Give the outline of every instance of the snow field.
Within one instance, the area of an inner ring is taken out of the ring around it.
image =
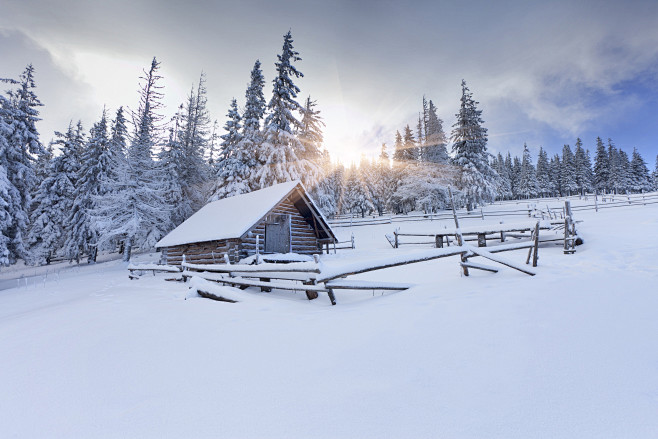
[[[640,206],[576,214],[585,244],[573,255],[563,255],[560,246],[540,247],[537,276],[531,277],[502,266],[498,274],[473,271],[469,278],[461,277],[458,256],[358,275],[354,279],[417,283],[417,287],[398,293],[336,291],[338,305],[332,308],[325,294],[308,302],[303,292],[238,292],[249,299],[233,305],[189,296],[186,284],[164,282],[165,273],[130,281],[124,264],[115,261],[84,267],[55,279],[0,291],[0,427],[3,437],[50,437],[403,438],[410,437],[483,438],[653,438],[658,430],[658,293],[658,206]],[[399,254],[413,249],[392,249],[383,236],[399,226],[406,232],[434,229],[437,221],[336,229],[340,235],[355,234],[357,249],[326,258],[326,263]],[[507,259],[525,261],[526,251],[505,253]],[[136,263],[157,260],[157,255],[145,255]],[[475,219],[461,222],[463,227],[478,225]]]

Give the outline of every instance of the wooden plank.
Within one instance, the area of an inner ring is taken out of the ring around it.
[[[231,303],[237,303],[237,301],[225,298],[221,296],[199,289],[197,289],[197,293],[202,297],[218,301],[226,302]]]
[[[238,277],[232,277],[219,275],[216,273],[196,273],[183,273],[183,276],[188,277],[196,276],[207,280],[230,285],[240,285],[250,287],[279,289],[283,290],[298,291],[305,291],[326,292],[329,290],[323,286],[317,285],[308,285],[288,283],[259,281]]]
[[[400,291],[408,289],[416,285],[413,284],[405,283],[396,283],[372,281],[344,280],[334,280],[326,282],[325,286],[332,289],[370,290],[395,290]]]
[[[203,265],[191,263],[184,263],[183,265],[186,269],[202,271],[207,271],[219,273],[264,273],[279,272],[310,273],[321,273],[318,265],[312,262],[302,262],[298,263],[281,264],[275,263],[267,263],[256,265],[229,265],[225,264],[211,265]]]
[[[529,275],[534,276],[536,273],[522,265],[517,264],[495,255],[481,248],[471,247],[470,250],[474,254],[504,265],[522,272]]]
[[[474,263],[470,261],[466,261],[468,262],[460,262],[460,265],[465,265],[469,268],[481,270],[490,272],[497,273],[499,270],[493,267],[487,266],[488,265]]]

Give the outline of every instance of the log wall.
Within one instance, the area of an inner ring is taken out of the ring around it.
[[[188,244],[166,248],[162,250],[168,265],[181,265],[183,253],[187,262],[201,264],[219,264],[224,263],[224,255],[228,253],[231,263],[237,263],[240,259],[256,254],[256,235],[260,235],[259,252],[264,254],[265,228],[267,221],[267,216],[257,224],[245,235],[244,239],[231,239]],[[267,214],[291,214],[291,251],[300,254],[314,254],[321,253],[318,243],[318,239],[313,228],[294,205],[290,199],[285,198]]]

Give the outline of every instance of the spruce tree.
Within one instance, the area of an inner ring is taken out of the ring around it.
[[[608,154],[601,138],[597,136],[596,143],[596,151],[594,169],[594,187],[601,193],[611,189],[610,163]]]
[[[559,155],[555,154],[552,158],[550,163],[551,185],[553,194],[558,196],[562,194],[561,178],[561,174],[562,164]]]
[[[259,132],[261,128],[261,122],[264,116],[265,112],[266,101],[264,97],[263,90],[265,82],[261,69],[261,64],[259,60],[256,61],[250,75],[250,81],[245,94],[246,101],[245,110],[242,118],[244,122],[243,125],[244,130],[243,135],[247,137]]]
[[[523,157],[521,165],[521,170],[519,182],[519,194],[527,199],[536,195],[538,186],[535,168],[534,168],[529,150],[526,143],[524,145]]]
[[[279,62],[275,63],[277,74],[273,81],[273,94],[268,106],[269,113],[265,121],[264,141],[257,146],[256,157],[258,163],[252,181],[254,189],[267,187],[277,183],[300,179],[308,187],[312,187],[320,176],[320,169],[316,163],[299,157],[304,148],[296,134],[301,127],[300,121],[295,117],[294,112],[299,112],[302,108],[296,99],[300,89],[294,84],[293,79],[304,76],[292,63],[301,60],[298,52],[294,50],[291,32],[289,31],[284,37],[282,53],[277,56]]]
[[[588,154],[583,147],[581,139],[577,138],[575,146],[574,162],[576,183],[581,195],[583,195],[592,188],[592,172],[591,163]]]
[[[302,113],[301,126],[298,132],[298,137],[303,147],[298,154],[300,158],[316,163],[319,162],[322,154],[322,146],[323,138],[322,127],[325,125],[320,115],[320,111],[316,109],[318,103],[308,96],[301,110]]]
[[[66,133],[56,132],[55,145],[59,146],[61,152],[51,162],[47,178],[42,181],[35,195],[31,226],[26,238],[30,248],[28,263],[41,265],[49,262],[53,256],[58,255],[70,257],[62,250],[70,227],[68,218],[73,207],[80,166],[79,159],[82,153],[83,147],[82,127],[79,122],[75,128],[71,122]]]
[[[93,197],[105,195],[109,190],[107,184],[111,175],[115,172],[115,160],[110,149],[110,143],[106,113],[104,108],[101,118],[91,129],[89,139],[81,154],[79,167],[76,178],[73,203],[67,217],[67,223],[64,246],[64,253],[67,258],[79,261],[81,256],[86,253],[89,257],[88,262],[95,262],[97,253],[96,249],[97,233],[92,216],[94,205]]]
[[[636,148],[634,148],[631,161],[631,186],[634,191],[642,193],[646,191],[650,191],[652,186],[649,171],[645,162]]]
[[[460,189],[465,195],[467,209],[471,210],[481,203],[493,201],[496,196],[496,185],[498,177],[494,170],[489,165],[486,145],[487,139],[487,130],[482,125],[484,121],[481,117],[482,111],[477,109],[477,102],[472,99],[472,94],[467,87],[465,81],[461,80],[462,93],[460,110],[456,115],[457,121],[453,126],[452,137],[453,145],[452,149],[455,154],[454,164],[460,168],[459,185]]]
[[[546,197],[550,195],[552,191],[550,177],[550,167],[546,151],[541,147],[540,148],[538,156],[536,172],[538,189],[538,193],[540,197]]]
[[[569,145],[565,144],[563,148],[563,152],[561,164],[560,177],[560,184],[563,196],[570,196],[578,190],[578,186],[576,178],[576,169],[575,158]]]
[[[227,115],[228,119],[224,127],[226,134],[220,136],[223,141],[220,146],[220,152],[218,158],[216,184],[210,200],[216,200],[245,193],[250,192],[249,177],[250,168],[255,164],[253,157],[243,147],[242,141],[243,139],[242,134],[241,117],[238,110],[236,99],[232,99],[230,107]]]
[[[449,158],[447,150],[447,141],[445,133],[443,129],[443,122],[437,115],[437,110],[431,99],[427,111],[426,140],[424,149],[423,160],[427,162],[445,164],[449,162]]]
[[[619,158],[619,152],[610,138],[608,138],[608,149],[609,179],[609,188],[611,192],[616,194],[620,192],[623,178]]]
[[[396,162],[401,162],[405,160],[405,154],[401,133],[397,130],[395,136],[394,151],[394,155],[393,157]]]
[[[618,180],[619,190],[627,193],[631,189],[632,181],[632,177],[631,166],[629,158],[627,153],[619,148],[618,153]]]
[[[653,190],[654,190],[658,191],[658,154],[656,157],[656,161],[654,170],[652,174],[653,182]]]
[[[401,161],[409,163],[418,161],[419,158],[418,153],[417,143],[412,130],[409,125],[406,125],[404,129],[402,150]]]
[[[154,57],[150,69],[144,71],[140,93],[140,105],[138,110],[133,116],[134,131],[127,155],[126,168],[116,185],[115,190],[104,196],[94,197],[97,206],[94,212],[94,217],[98,227],[99,235],[98,244],[100,248],[121,239],[124,244],[124,261],[130,261],[133,246],[145,249],[153,248],[159,239],[173,227],[171,221],[171,209],[166,203],[162,182],[165,178],[163,168],[153,160],[154,149],[160,146],[162,134],[161,122],[163,117],[160,111],[162,107],[162,86],[158,85],[161,78],[158,72],[160,65]]]
[[[38,108],[42,105],[35,92],[34,68],[30,63],[20,76],[18,81],[10,80],[5,81],[17,86],[16,90],[8,90],[8,99],[3,97],[0,101],[0,117],[2,121],[1,134],[4,138],[5,146],[0,152],[0,164],[4,166],[10,186],[8,189],[13,195],[7,199],[11,202],[7,207],[11,219],[11,224],[5,232],[8,239],[9,261],[13,263],[19,258],[29,258],[28,251],[27,235],[30,222],[30,214],[32,203],[32,198],[39,184],[35,170],[35,162],[45,151],[39,139],[39,134],[35,123],[40,120]]]

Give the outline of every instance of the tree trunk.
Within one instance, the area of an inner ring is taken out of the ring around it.
[[[131,238],[127,238],[124,242],[124,247],[123,260],[124,262],[128,262],[130,261],[132,246],[132,240]]]

